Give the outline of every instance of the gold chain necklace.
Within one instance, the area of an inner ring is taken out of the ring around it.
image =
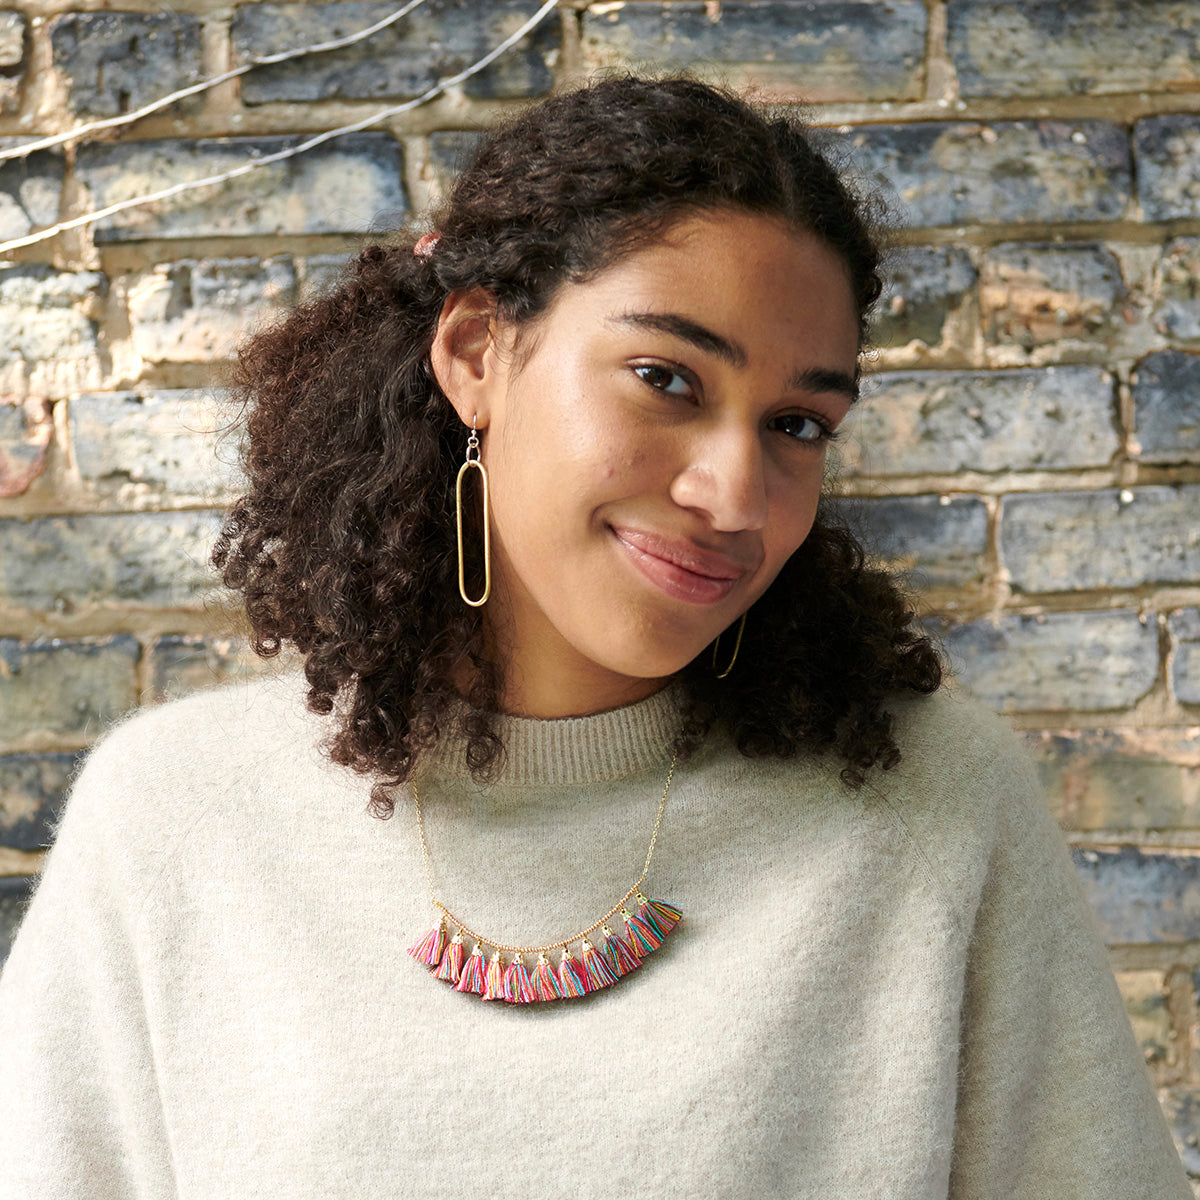
[[[646,956],[658,948],[682,917],[680,909],[660,899],[647,899],[640,889],[649,868],[677,761],[674,755],[668,772],[642,873],[621,899],[596,921],[575,935],[541,946],[513,946],[475,932],[449,910],[436,896],[416,780],[411,785],[421,849],[432,904],[439,914],[438,923],[407,951],[429,969],[435,978],[451,984],[457,991],[478,995],[483,999],[522,1003],[573,998],[605,988],[636,968]],[[614,933],[607,922],[619,912],[626,925],[625,935]],[[599,928],[604,936],[599,950],[587,937]],[[561,959],[556,969],[546,954],[561,949]],[[582,943],[579,961],[572,956],[570,946],[576,942]],[[525,965],[523,955],[538,955],[532,970]],[[475,942],[470,956],[465,955],[465,938]],[[637,902],[636,912],[630,912],[626,906],[631,899]],[[456,927],[452,938],[447,941],[447,924]],[[485,962],[484,946],[493,948],[491,958]],[[511,956],[506,967],[502,954]]]

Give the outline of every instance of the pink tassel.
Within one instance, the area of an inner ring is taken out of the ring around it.
[[[651,922],[643,917],[640,910],[636,915],[622,909],[622,915],[626,924],[628,942],[639,958],[644,958],[662,945],[663,940]]]
[[[586,991],[590,993],[611,985],[617,978],[603,956],[585,937],[582,941],[581,958]]]
[[[523,962],[521,955],[517,954],[505,973],[503,980],[503,998],[510,1003],[529,1003],[537,999],[529,972]]]
[[[645,906],[647,916],[651,918],[664,937],[668,934],[680,920],[683,914],[678,908],[664,901],[653,899],[646,902]]]
[[[562,996],[566,998],[578,997],[587,993],[585,978],[581,975],[579,965],[564,946],[558,973],[558,977]]]
[[[533,975],[533,988],[538,1000],[545,1001],[563,998],[563,994],[557,978],[544,953],[539,953],[538,960]]]
[[[432,929],[421,939],[409,949],[408,953],[420,962],[432,968],[438,967],[446,945],[444,922],[439,922],[438,926]]]
[[[477,943],[467,961],[455,986],[456,990],[466,993],[482,994],[484,990],[485,961],[480,945]]]
[[[484,988],[481,994],[484,1000],[504,999],[504,970],[501,960],[500,952],[496,950],[489,961],[484,980]]]
[[[614,934],[608,926],[602,928],[605,938],[603,953],[604,958],[616,977],[626,975],[640,965],[640,961],[628,942],[619,935]]]
[[[461,931],[456,932],[444,954],[440,965],[435,974],[437,979],[457,985],[461,974],[465,953]]]

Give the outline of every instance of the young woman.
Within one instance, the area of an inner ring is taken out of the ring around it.
[[[696,82],[622,78],[549,99],[485,139],[427,234],[365,249],[342,285],[253,339],[242,358],[248,492],[232,511],[213,557],[244,600],[260,654],[294,646],[305,669],[145,711],[107,734],[82,771],[0,989],[0,1190],[6,1196],[128,1200],[474,1196],[1066,1199],[1191,1195],[1064,845],[1010,733],[971,703],[941,691],[939,661],[891,579],[871,567],[821,503],[826,450],[855,401],[865,320],[880,290],[877,249],[856,201],[801,127]]]

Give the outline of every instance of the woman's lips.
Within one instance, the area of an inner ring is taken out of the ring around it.
[[[613,532],[632,563],[649,580],[670,596],[696,604],[714,604],[725,598],[749,569],[715,552],[706,550],[691,543],[678,541],[642,531],[613,527]]]

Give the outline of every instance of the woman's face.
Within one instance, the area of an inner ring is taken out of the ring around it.
[[[769,218],[723,212],[683,218],[663,239],[626,257],[588,283],[564,285],[537,324],[523,330],[517,354],[504,331],[483,349],[460,337],[453,372],[435,345],[434,366],[467,427],[476,415],[490,484],[493,591],[484,613],[509,675],[505,700],[508,710],[546,717],[597,711],[652,693],[746,612],[809,533],[819,499],[828,436],[843,420],[854,396],[858,344],[857,312],[844,264],[825,244]]]

